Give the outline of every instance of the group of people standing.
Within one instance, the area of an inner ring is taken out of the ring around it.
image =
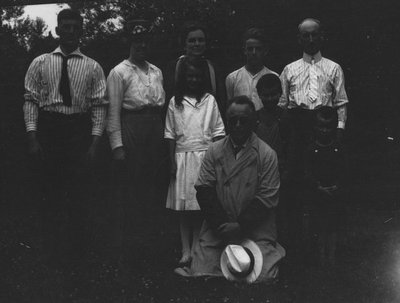
[[[287,181],[286,212],[278,214],[278,221],[294,223],[302,215],[303,199],[299,199],[305,188],[311,189],[316,204],[315,211],[320,232],[319,251],[322,260],[326,256],[333,262],[338,221],[333,218],[343,211],[338,193],[342,188],[344,159],[341,144],[346,118],[346,96],[343,73],[339,65],[321,56],[320,50],[323,39],[320,21],[306,18],[299,26],[299,41],[303,48],[303,58],[286,66],[280,77],[263,65],[268,49],[267,40],[262,29],[250,28],[243,37],[243,50],[247,60],[244,66],[228,75],[224,82],[220,72],[210,60],[204,58],[207,38],[205,28],[195,23],[185,28],[183,39],[186,53],[167,66],[163,71],[147,61],[146,52],[151,35],[145,23],[127,23],[125,33],[130,42],[129,58],[114,66],[106,79],[100,65],[80,52],[79,41],[82,34],[82,18],[75,10],[65,9],[58,14],[57,32],[60,45],[55,51],[37,57],[29,67],[25,80],[24,116],[28,138],[28,152],[43,169],[43,182],[47,187],[42,209],[44,229],[50,236],[48,243],[71,243],[71,255],[81,259],[78,248],[82,248],[82,234],[87,213],[88,171],[95,157],[103,131],[107,131],[119,186],[115,191],[128,193],[122,196],[112,195],[121,202],[119,222],[129,221],[130,204],[145,204],[159,197],[159,185],[155,180],[164,157],[169,158],[170,183],[166,197],[166,207],[179,212],[182,253],[176,273],[187,277],[208,275],[225,277],[231,280],[250,282],[265,282],[277,277],[279,261],[285,256],[285,249],[277,242],[276,217],[280,184]],[[56,232],[57,218],[54,213],[61,210],[68,214],[68,233]]]

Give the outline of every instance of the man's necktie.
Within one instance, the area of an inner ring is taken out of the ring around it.
[[[233,150],[234,152],[235,159],[237,159],[237,157],[238,153],[242,150],[243,146],[239,145],[240,146],[234,146]]]
[[[314,59],[311,61],[311,65],[309,71],[309,80],[310,78],[309,85],[309,94],[308,92],[309,101],[313,103],[314,102],[317,100],[318,94],[318,86],[317,69]]]
[[[60,81],[59,86],[59,90],[61,95],[63,99],[63,104],[67,106],[71,106],[72,105],[70,88],[70,84],[67,66],[68,68],[68,59],[71,57],[66,57],[62,56],[63,61],[62,62],[62,72]]]

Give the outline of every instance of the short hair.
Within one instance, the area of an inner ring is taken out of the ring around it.
[[[266,74],[261,77],[257,83],[256,87],[257,91],[258,92],[259,92],[263,89],[275,90],[282,94],[282,87],[280,79],[277,75],[270,73],[272,74]]]
[[[202,24],[198,22],[194,21],[193,21],[185,23],[184,25],[181,34],[181,41],[182,45],[184,45],[188,35],[192,32],[195,31],[200,30],[204,33],[206,41],[207,39],[207,32],[206,27]]]
[[[83,19],[79,12],[75,10],[68,8],[60,11],[57,16],[57,23],[60,24],[61,20],[77,20],[82,26],[83,22]]]
[[[250,28],[244,32],[242,39],[243,45],[245,44],[247,40],[251,39],[255,39],[259,41],[265,46],[267,46],[267,38],[264,30],[260,28],[252,27],[254,28]]]
[[[321,23],[318,19],[312,18],[306,18],[300,22],[298,26],[298,30],[300,33],[301,27],[305,22],[310,21],[314,22],[319,25],[319,29],[322,33],[322,27]]]
[[[338,116],[337,109],[334,108],[329,106],[322,106],[315,110],[314,119],[314,124],[317,125],[320,121],[321,119],[325,121],[331,128],[336,128],[338,123]]]
[[[228,102],[229,105],[227,109],[226,114],[228,117],[229,110],[233,104],[244,105],[248,105],[252,112],[253,115],[256,111],[254,103],[250,100],[250,98],[244,95],[240,95],[242,96],[236,96],[230,99]]]

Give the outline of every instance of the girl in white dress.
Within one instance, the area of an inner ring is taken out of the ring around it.
[[[201,58],[189,58],[184,59],[182,73],[180,73],[175,90],[175,96],[171,98],[168,108],[164,136],[169,142],[169,146],[171,165],[171,179],[167,198],[166,207],[180,212],[180,230],[182,246],[182,255],[179,264],[188,264],[191,260],[191,246],[197,239],[202,219],[199,212],[200,208],[197,201],[194,185],[197,179],[203,157],[211,143],[225,136],[224,125],[215,98],[210,94],[206,92],[204,71],[202,67],[204,63]]]

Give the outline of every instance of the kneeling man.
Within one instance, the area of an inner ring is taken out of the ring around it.
[[[258,274],[254,282],[265,282],[276,277],[278,273],[278,262],[285,256],[285,251],[276,241],[277,236],[275,220],[275,209],[278,205],[280,184],[277,158],[276,153],[253,133],[256,125],[256,114],[254,105],[248,97],[239,96],[232,99],[227,112],[227,121],[230,135],[211,145],[204,158],[196,186],[197,198],[205,218],[200,232],[199,239],[193,250],[192,262],[189,268],[178,268],[174,272],[186,276],[222,276],[221,265],[221,254],[228,245],[236,244],[240,245],[249,240],[254,241],[262,252],[262,269]]]

